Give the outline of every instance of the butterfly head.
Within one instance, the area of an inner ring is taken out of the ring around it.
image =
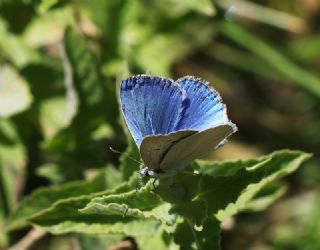
[[[168,175],[162,170],[160,169],[152,169],[145,165],[144,165],[142,169],[140,169],[139,174],[142,176],[150,177],[152,178],[156,178],[166,176]]]

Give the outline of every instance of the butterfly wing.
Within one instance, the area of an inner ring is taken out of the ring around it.
[[[178,129],[197,130],[198,132],[177,142],[167,151],[160,164],[161,169],[166,172],[174,172],[182,166],[195,159],[203,156],[209,153],[226,142],[226,138],[236,131],[237,127],[228,119],[225,104],[223,104],[220,96],[217,91],[209,87],[207,83],[201,80],[191,76],[187,76],[177,80],[180,87],[186,91],[187,97],[184,103],[186,107],[180,120],[177,126]]]
[[[226,112],[226,108],[221,99],[219,93],[212,88],[209,87],[208,83],[200,79],[196,78],[192,76],[188,76],[181,78],[176,81],[182,89],[185,89],[187,97],[184,103],[187,106],[184,110],[182,118],[181,118],[177,127],[177,130],[186,129],[190,129],[200,131],[218,126],[223,124],[229,121]]]
[[[172,172],[174,173],[182,167],[191,161],[195,159],[203,156],[209,153],[218,147],[219,147],[220,143],[222,142],[236,130],[235,125],[231,122],[212,128],[210,128],[194,134],[179,141],[172,146],[165,155],[159,167],[165,172]]]
[[[124,116],[129,129],[140,151],[141,156],[145,164],[150,168],[155,170],[160,168],[166,172],[175,172],[182,166],[194,159],[202,156],[208,153],[220,145],[231,134],[236,131],[236,126],[227,119],[226,108],[217,92],[209,87],[206,83],[196,78],[190,76],[179,79],[176,83],[169,79],[144,75],[129,77],[128,79],[121,82],[121,88],[120,97]]]
[[[185,92],[175,83],[171,80],[158,77],[154,77],[146,75],[139,75],[131,77],[126,80],[122,81],[120,91],[120,97],[123,114],[130,132],[138,147],[140,147],[143,138],[150,135],[167,134],[174,131],[180,119],[183,108],[183,101],[185,97]]]
[[[164,156],[173,145],[185,138],[193,134],[197,133],[197,131],[187,130],[183,130],[179,131],[173,132],[167,135],[162,135],[148,136],[145,138],[143,140],[140,147],[140,153],[145,165],[154,170],[160,169],[160,163]]]

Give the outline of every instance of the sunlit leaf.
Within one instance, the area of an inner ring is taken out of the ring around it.
[[[201,13],[206,15],[211,16],[215,14],[215,9],[213,5],[212,1],[208,0],[187,0],[183,1],[175,0],[171,0],[167,1],[170,2],[173,4],[179,5],[185,7],[189,9],[194,10]]]
[[[0,51],[16,66],[21,68],[29,63],[33,63],[41,61],[40,60],[40,55],[27,44],[22,38],[15,35],[7,31],[7,29],[5,21],[0,18]]]
[[[33,99],[27,84],[25,80],[19,76],[15,70],[9,67],[5,66],[6,67],[0,67],[0,117],[8,117],[15,114],[23,111],[27,109],[31,104]]]
[[[311,155],[304,152],[283,150],[257,159],[252,159],[236,161],[208,162],[198,161],[199,169],[197,169],[198,174],[181,173],[169,181],[160,181],[160,185],[155,190],[160,197],[173,205],[171,212],[176,213],[186,218],[193,224],[200,225],[211,215],[216,215],[218,219],[222,221],[240,212],[253,206],[255,200],[264,189],[277,180],[295,171],[306,159],[310,158]],[[282,194],[283,189],[280,193],[275,193],[266,199],[264,206],[270,204],[268,201],[274,200]]]
[[[202,191],[200,192],[199,199],[206,200],[208,201],[209,209],[209,214],[213,213],[216,214],[217,218],[222,221],[231,216],[245,209],[247,206],[261,190],[277,180],[293,172],[306,160],[312,156],[309,154],[298,151],[289,151],[283,150],[261,158],[255,163],[250,166],[248,164],[250,161],[223,163],[211,164],[203,165],[198,172],[205,173],[206,177],[202,179]],[[217,167],[223,167],[223,164],[231,165],[236,164],[241,167],[233,176],[228,177],[215,175],[214,170]]]
[[[34,47],[38,47],[52,45],[56,43],[61,41],[63,37],[64,29],[67,25],[73,25],[74,21],[72,14],[72,8],[61,8],[47,12],[32,20],[32,22],[28,25],[23,34],[24,40],[30,45]],[[55,0],[48,0],[51,1],[57,1]]]
[[[13,229],[22,227],[28,224],[27,220],[31,217],[35,216],[40,213],[51,208],[56,202],[73,197],[82,197],[86,200],[81,208],[87,204],[90,200],[89,195],[95,193],[104,191],[112,188],[119,184],[119,179],[120,177],[118,173],[110,167],[105,171],[92,180],[86,181],[80,181],[72,182],[58,186],[46,187],[39,189],[30,196],[25,199],[11,216],[8,224],[6,229]],[[86,199],[86,195],[88,196]]]

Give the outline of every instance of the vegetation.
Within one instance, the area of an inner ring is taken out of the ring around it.
[[[315,0],[302,1],[190,0],[150,0],[69,1],[65,0],[0,0],[0,173],[0,249],[80,249],[84,250],[121,249],[253,249],[293,249],[320,249],[319,147],[320,143],[320,81],[319,68],[320,48],[319,23],[320,3]],[[171,179],[163,178],[155,181],[146,178],[141,181],[137,172],[141,166],[130,158],[139,159],[139,153],[122,121],[117,95],[120,81],[129,75],[143,73],[167,76],[175,79],[184,75],[194,75],[208,80],[221,94],[228,108],[229,116],[239,129],[225,146],[203,159],[191,163],[186,170]],[[108,148],[114,148],[125,153],[117,155]]]

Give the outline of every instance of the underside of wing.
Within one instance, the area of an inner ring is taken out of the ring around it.
[[[140,148],[140,153],[145,165],[154,170],[160,169],[160,163],[164,156],[170,149],[172,146],[187,137],[197,133],[197,131],[187,130],[180,130],[182,131],[173,132],[169,134],[165,135],[161,135],[149,136],[145,137],[142,142]]]
[[[164,172],[175,172],[177,171],[191,161],[195,159],[203,156],[209,153],[218,147],[222,141],[223,141],[233,133],[237,130],[233,123],[230,122],[223,125],[212,128],[196,133],[181,140],[173,145],[168,151],[161,162],[160,167]]]

